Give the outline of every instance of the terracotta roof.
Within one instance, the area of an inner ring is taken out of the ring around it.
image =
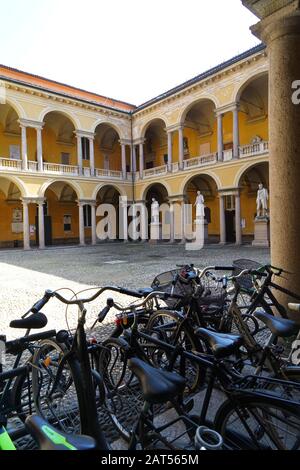
[[[21,71],[20,70],[2,65],[0,65],[0,78],[8,80],[40,89],[81,100],[91,103],[125,112],[129,112],[136,108],[134,105],[90,92],[68,85],[44,78],[40,76]]]

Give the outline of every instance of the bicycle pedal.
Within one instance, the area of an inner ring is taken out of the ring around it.
[[[194,399],[188,399],[187,401],[183,403],[183,410],[187,413],[191,411],[193,409],[194,405]]]

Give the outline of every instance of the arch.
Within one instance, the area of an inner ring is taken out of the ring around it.
[[[125,196],[127,195],[125,190],[114,183],[107,183],[103,182],[105,183],[99,183],[101,184],[97,185],[92,194],[92,200],[96,200],[98,194],[100,190],[106,186],[113,187],[121,196]]]
[[[19,119],[26,119],[28,118],[24,110],[20,105],[17,100],[14,100],[13,98],[5,96],[4,103],[0,103],[1,104],[7,104],[12,107],[18,116]]]
[[[112,127],[117,133],[120,139],[125,138],[120,128],[114,123],[106,120],[98,119],[94,124],[91,131],[94,133],[95,133],[98,126],[102,124]]]
[[[151,125],[152,124],[156,121],[161,121],[166,128],[167,126],[167,124],[164,118],[162,117],[157,117],[153,118],[153,117],[143,125],[140,136],[142,138],[144,138],[147,130]]]
[[[240,185],[241,180],[245,173],[251,169],[263,163],[268,163],[269,165],[269,161],[268,159],[264,159],[253,163],[254,162],[247,163],[240,168],[235,176],[233,187],[239,187]]]
[[[207,176],[211,178],[215,183],[218,190],[220,190],[222,186],[221,181],[217,175],[210,171],[201,171],[200,173],[196,173],[192,175],[187,176],[181,183],[180,190],[180,194],[185,194],[186,189],[189,183],[196,177]]]
[[[80,122],[76,116],[73,113],[67,112],[58,108],[54,107],[48,107],[41,112],[39,116],[39,122],[43,122],[45,118],[48,114],[53,112],[58,113],[64,116],[71,121],[75,129],[76,130],[81,128],[81,126]]]
[[[211,101],[214,105],[215,108],[217,108],[219,104],[217,100],[214,96],[207,95],[196,99],[192,101],[183,108],[180,113],[179,118],[179,125],[183,125],[185,121],[187,115],[190,110],[197,104],[202,102],[203,101]]]
[[[39,197],[45,197],[46,190],[53,184],[56,183],[63,183],[70,186],[75,192],[78,198],[79,199],[83,199],[84,197],[82,189],[79,184],[78,184],[72,180],[58,179],[53,179],[44,183],[43,183],[39,189],[38,194]]]
[[[27,190],[25,184],[18,178],[12,175],[0,174],[0,182],[2,177],[2,179],[5,179],[16,185],[20,192],[22,197],[27,197],[31,196],[27,193]]]
[[[239,83],[236,90],[235,91],[233,101],[238,103],[243,92],[247,87],[250,83],[261,77],[265,76],[269,77],[268,68],[266,68],[266,69],[258,73],[252,74],[245,78],[242,83]]]
[[[145,202],[147,194],[152,187],[157,186],[162,186],[165,190],[166,191],[168,196],[172,195],[171,194],[171,191],[169,186],[165,181],[164,183],[158,182],[152,182],[143,189],[141,200]]]

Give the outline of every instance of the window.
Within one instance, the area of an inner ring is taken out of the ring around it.
[[[62,152],[61,155],[61,164],[65,165],[69,165],[70,163],[70,155],[71,154],[67,153]]]
[[[82,156],[83,160],[90,160],[90,150],[89,139],[85,137],[83,137],[81,138],[82,152]]]
[[[21,156],[20,155],[20,146],[18,145],[10,145],[10,157],[11,159],[15,159],[20,160]]]
[[[87,228],[91,227],[91,206],[89,205],[85,205],[83,206],[84,220],[84,227]]]
[[[235,210],[235,197],[232,195],[227,195],[229,196],[225,196],[225,210],[231,211]]]
[[[64,215],[63,221],[64,225],[64,232],[70,232],[71,230],[71,215]]]

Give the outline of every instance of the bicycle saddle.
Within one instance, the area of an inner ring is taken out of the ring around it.
[[[176,396],[182,393],[185,387],[185,379],[176,373],[167,371],[153,367],[138,358],[131,358],[128,363],[130,369],[137,377],[141,385],[144,398],[146,401],[152,404],[164,403]]]
[[[50,425],[46,420],[36,415],[32,415],[27,418],[25,422],[27,428],[32,436],[36,441],[41,451],[42,450],[83,450],[87,451],[96,449],[96,443],[94,439],[88,436],[76,435],[71,435],[64,433]]]
[[[11,328],[34,329],[40,329],[46,326],[48,321],[46,316],[41,312],[39,312],[31,315],[27,317],[27,318],[14,320],[10,322],[10,326]]]
[[[238,335],[227,334],[215,332],[204,328],[199,328],[195,330],[196,335],[202,339],[209,347],[216,358],[222,358],[230,355],[238,349],[242,345],[243,341],[242,337]]]
[[[288,337],[298,333],[300,326],[299,324],[292,320],[276,317],[263,311],[254,311],[254,316],[263,322],[270,330],[274,334],[279,337]]]

